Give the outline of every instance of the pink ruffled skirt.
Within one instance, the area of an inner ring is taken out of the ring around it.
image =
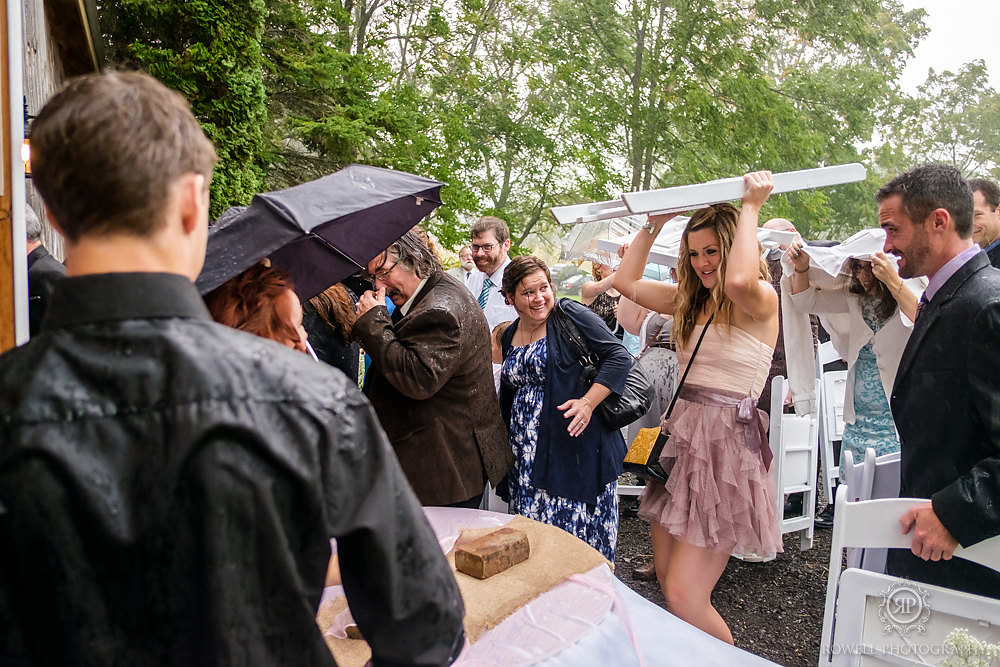
[[[761,459],[760,452],[747,446],[744,424],[737,422],[737,408],[705,405],[679,398],[668,424],[671,435],[661,454],[660,463],[669,474],[667,484],[648,483],[640,498],[639,516],[650,523],[657,522],[677,539],[696,546],[732,554],[752,554],[766,558],[783,550],[775,509],[775,493],[770,476]]]

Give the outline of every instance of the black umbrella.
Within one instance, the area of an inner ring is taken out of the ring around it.
[[[250,206],[228,209],[209,230],[205,265],[195,285],[204,294],[268,256],[273,266],[291,274],[299,298],[306,300],[354,273],[439,206],[441,182],[403,172],[361,165],[352,165],[328,176],[284,190],[256,195]]]

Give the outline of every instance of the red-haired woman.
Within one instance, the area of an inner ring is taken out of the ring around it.
[[[307,353],[307,335],[302,325],[303,312],[298,297],[294,294],[292,280],[281,271],[261,263],[253,266],[216,288],[203,298],[214,320],[222,324],[278,342],[286,346]]]

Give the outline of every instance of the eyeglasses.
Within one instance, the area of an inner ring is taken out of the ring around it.
[[[368,274],[370,279],[374,282],[375,280],[379,280],[383,281],[387,278],[398,263],[398,261],[387,268],[384,265],[372,274]]]
[[[493,248],[498,246],[500,244],[492,243],[490,244],[472,244],[469,246],[473,253],[476,253],[481,251],[487,253],[491,252]]]

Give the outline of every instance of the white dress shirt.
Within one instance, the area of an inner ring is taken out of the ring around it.
[[[427,283],[428,278],[424,278],[417,286],[413,293],[405,303],[400,308],[400,315],[403,316],[407,315],[413,304],[416,298]]]
[[[491,332],[499,323],[516,320],[518,316],[513,306],[507,304],[500,290],[504,271],[511,260],[508,258],[501,266],[488,276],[493,284],[490,288],[488,298],[483,311],[486,318]],[[466,284],[473,297],[478,300],[487,274],[476,269],[470,276]]]

